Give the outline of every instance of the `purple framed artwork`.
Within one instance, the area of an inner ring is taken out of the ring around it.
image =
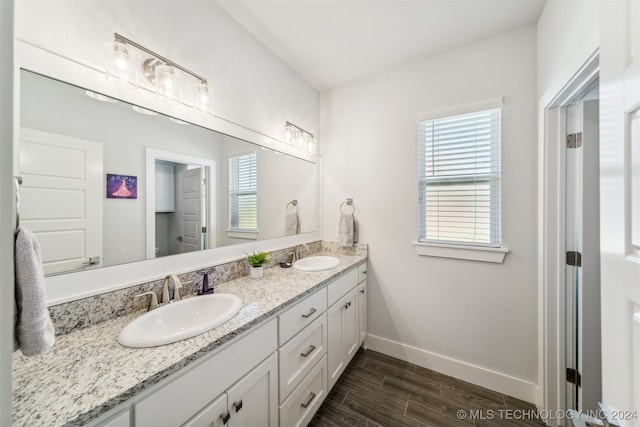
[[[107,198],[126,199],[137,199],[137,176],[132,176],[113,174],[107,174],[106,190]]]

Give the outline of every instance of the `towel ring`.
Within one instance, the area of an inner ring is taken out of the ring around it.
[[[19,188],[23,181],[21,176],[15,176],[14,178],[16,194],[16,227],[15,231],[17,232],[19,230],[20,226],[20,193]]]
[[[298,202],[297,200],[293,200],[287,204],[285,208],[285,210],[288,214],[289,210],[290,205],[291,206],[295,208],[295,211],[291,212],[293,213],[297,213],[298,211]]]
[[[339,209],[341,213],[345,213],[343,210],[343,208],[346,204],[346,206],[350,206],[352,207],[352,211],[351,214],[355,213],[355,206],[352,198],[349,198],[345,200],[347,201],[342,202]]]

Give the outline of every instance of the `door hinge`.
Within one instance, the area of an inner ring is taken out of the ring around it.
[[[566,378],[567,382],[574,384],[575,384],[579,387],[581,387],[581,375],[576,369],[572,368],[567,368],[566,371]]]
[[[566,265],[581,267],[582,256],[580,252],[573,251],[570,251],[566,252]]]
[[[582,146],[582,142],[583,138],[582,136],[582,132],[578,132],[580,133],[576,133],[567,135],[567,148],[578,148]]]
[[[205,226],[203,226],[201,230],[202,233],[206,233],[207,231],[207,227]]]

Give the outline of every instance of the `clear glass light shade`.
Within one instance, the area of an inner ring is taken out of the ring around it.
[[[289,124],[285,125],[285,142],[286,142],[290,144],[292,143],[294,137],[293,132],[294,134],[294,130]]]
[[[107,80],[114,83],[125,86],[138,86],[138,73],[137,66],[132,49],[127,44],[117,41],[113,41],[106,44],[105,50],[106,64],[106,69],[105,71]]]
[[[205,82],[199,82],[196,86],[194,103],[193,104],[195,110],[203,112],[209,112],[211,108],[210,105],[210,100],[208,84]]]
[[[308,149],[309,153],[314,154],[316,154],[317,147],[317,143],[315,137],[311,136],[310,137],[308,143]]]
[[[166,64],[159,64],[154,67],[155,74],[154,83],[156,88],[156,92],[158,97],[164,98],[173,103],[180,103],[182,100],[182,93],[180,85],[179,73],[170,65]]]

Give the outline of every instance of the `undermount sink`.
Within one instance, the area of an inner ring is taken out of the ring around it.
[[[336,267],[340,265],[340,261],[338,258],[330,256],[313,256],[301,259],[293,263],[293,268],[302,271],[319,271],[331,269]]]
[[[118,338],[119,343],[124,346],[137,348],[157,346],[172,343],[193,337],[219,326],[232,318],[242,309],[242,301],[239,297],[229,294],[211,294],[202,296],[193,297],[185,300],[174,302],[143,314],[128,324],[121,332]]]

